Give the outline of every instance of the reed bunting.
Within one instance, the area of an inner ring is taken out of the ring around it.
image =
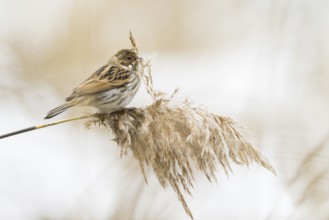
[[[45,119],[51,118],[61,113],[74,106],[91,106],[97,108],[100,112],[109,113],[119,110],[129,104],[136,93],[140,85],[140,78],[137,74],[138,68],[141,58],[139,58],[135,52],[129,49],[124,49],[119,51],[103,66],[94,73],[85,81],[73,90],[72,94],[66,98],[66,103],[48,112]]]

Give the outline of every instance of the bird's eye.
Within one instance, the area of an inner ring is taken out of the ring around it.
[[[131,56],[127,56],[127,60],[130,60],[128,61],[132,60],[132,57]]]

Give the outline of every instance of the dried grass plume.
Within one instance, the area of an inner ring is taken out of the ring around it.
[[[86,123],[87,127],[95,124],[106,127],[114,134],[116,143],[120,147],[122,156],[132,153],[133,157],[138,161],[146,182],[148,181],[145,170],[148,166],[153,170],[163,188],[170,186],[174,189],[187,214],[193,219],[192,213],[184,199],[183,192],[191,194],[190,190],[194,183],[194,174],[195,168],[206,176],[209,181],[215,181],[218,167],[221,167],[228,175],[232,170],[232,164],[248,166],[254,162],[274,173],[274,169],[266,159],[253,146],[241,133],[237,124],[233,119],[207,112],[205,109],[194,107],[188,102],[184,102],[178,105],[171,104],[171,98],[165,98],[164,94],[154,92],[150,65],[148,61],[143,61],[140,73],[148,92],[154,100],[151,105],[141,108],[128,108],[109,114],[96,114]],[[130,37],[133,48],[137,51],[136,43],[130,32]]]

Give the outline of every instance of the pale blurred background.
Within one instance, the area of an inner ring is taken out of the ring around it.
[[[193,103],[207,107],[211,112],[232,117],[247,128],[246,134],[272,163],[279,173],[277,177],[255,165],[249,168],[235,167],[234,174],[227,178],[220,169],[217,184],[209,184],[203,176],[197,176],[192,198],[187,196],[189,205],[196,220],[237,219],[273,220],[282,219],[329,219],[329,142],[328,138],[329,128],[329,2],[324,0],[249,0],[204,0],[161,1],[141,0],[134,1],[102,0],[88,1],[66,0],[50,1],[32,0],[18,1],[0,0],[0,114],[0,134],[46,122],[42,119],[48,110],[62,103],[71,90],[102,65],[119,49],[130,47],[128,36],[129,29],[134,33],[141,55],[152,58],[154,84],[157,89],[170,93],[179,85],[178,101],[188,97]],[[100,128],[85,129],[81,120],[0,140],[0,219],[19,220],[23,219],[110,220],[188,219],[175,194],[170,188],[163,190],[151,172],[148,187],[144,182],[136,161],[129,157],[120,158],[119,152],[108,131]],[[152,102],[142,86],[131,106],[144,106]],[[77,108],[60,115],[52,121],[80,115],[93,109]]]

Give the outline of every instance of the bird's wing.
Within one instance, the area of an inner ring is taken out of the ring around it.
[[[105,64],[96,71],[89,77],[82,83],[84,83],[89,80],[100,75],[104,72],[107,72],[110,67],[110,65],[106,64]]]
[[[70,101],[75,97],[88,94],[95,93],[115,88],[120,87],[130,82],[130,80],[131,70],[122,68],[117,66],[107,65],[105,65],[98,70],[93,74],[85,81],[73,90],[73,92],[66,100],[66,101]]]

